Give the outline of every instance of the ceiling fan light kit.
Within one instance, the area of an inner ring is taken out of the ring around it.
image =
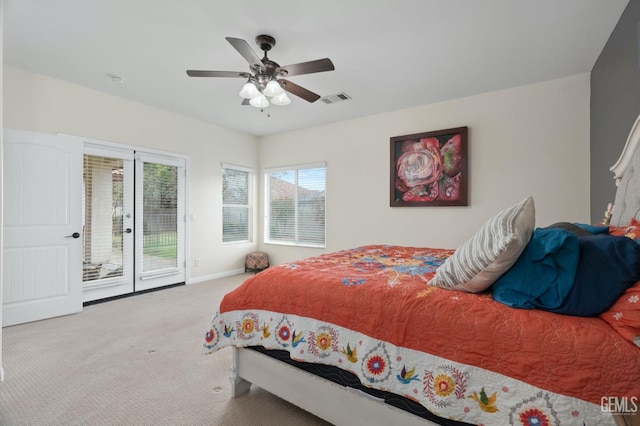
[[[249,105],[262,109],[272,104],[280,106],[288,105],[291,101],[282,88],[277,80],[269,80],[265,85],[258,83],[254,83],[251,80],[245,84],[239,93],[239,95],[245,99],[249,99]]]
[[[243,105],[248,104],[257,108],[264,108],[272,104],[280,106],[289,105],[291,101],[286,92],[293,94],[309,102],[315,102],[320,96],[283,78],[283,77],[335,70],[332,61],[327,58],[285,66],[282,67],[267,57],[267,53],[275,44],[275,39],[267,35],[258,35],[255,40],[259,47],[264,53],[264,57],[260,59],[245,40],[226,36],[227,41],[247,60],[251,72],[187,70],[187,75],[191,77],[230,77],[249,78],[238,94],[244,99]]]
[[[270,80],[266,85],[263,91],[263,94],[268,97],[272,97],[280,95],[285,93],[281,86],[280,85],[276,80]]]
[[[270,103],[279,106],[288,105],[291,101],[282,88],[277,80],[273,79],[267,82],[264,86],[258,83],[257,85],[251,81],[245,84],[239,94],[242,97],[246,99],[250,99],[249,105],[259,108],[264,108],[270,105]]]
[[[262,93],[258,93],[258,95],[252,98],[251,98],[249,102],[251,106],[253,106],[257,108],[264,108],[268,106],[269,105],[269,101],[267,99]]]
[[[271,99],[271,103],[275,104],[273,105],[284,106],[290,104],[291,102],[290,98],[288,97],[284,91],[280,94],[275,96]]]
[[[239,94],[240,96],[246,99],[250,99],[260,94],[260,93],[257,88],[253,83],[249,82],[246,82]]]

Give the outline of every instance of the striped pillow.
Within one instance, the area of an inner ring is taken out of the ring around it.
[[[474,293],[481,292],[490,287],[496,279],[509,269],[516,261],[528,243],[532,235],[535,222],[535,209],[532,197],[528,197],[515,205],[499,213],[487,221],[474,236],[457,249],[437,270],[435,276],[430,280],[429,285],[444,287],[450,289]]]

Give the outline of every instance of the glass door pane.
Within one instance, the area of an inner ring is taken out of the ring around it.
[[[83,282],[88,285],[93,281],[109,276],[123,276],[123,255],[122,238],[123,234],[122,219],[123,195],[123,159],[84,155],[84,189],[83,193],[84,209]]]
[[[138,153],[136,163],[136,271],[135,290],[139,291],[184,282],[186,274],[184,260],[185,196],[185,160],[178,158],[146,153]]]
[[[144,163],[143,222],[143,272],[153,271],[177,267],[177,167],[168,165],[153,163]]]
[[[110,154],[108,149],[97,149],[85,148],[83,164],[83,282],[85,301],[125,294],[133,290],[132,275],[132,226],[133,220],[131,209],[133,198],[133,173],[132,152],[124,155],[117,150],[109,155],[100,154]]]

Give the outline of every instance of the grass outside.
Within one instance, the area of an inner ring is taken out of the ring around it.
[[[168,259],[177,259],[177,252],[176,233],[162,233],[164,234],[144,235],[143,238],[144,238],[143,249],[145,255],[150,255]],[[117,235],[112,237],[112,241],[113,247],[122,248],[122,236]]]
[[[177,247],[174,243],[174,245],[152,246],[144,246],[144,254],[147,255],[155,256],[167,259],[176,259],[177,255]]]

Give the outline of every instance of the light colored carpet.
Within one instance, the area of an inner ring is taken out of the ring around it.
[[[231,350],[227,348],[211,355],[201,355],[201,348],[204,332],[223,295],[251,275],[243,274],[231,277],[158,291],[85,307],[83,313],[3,328],[3,364],[6,376],[0,387],[0,425],[292,425],[328,425],[324,421],[254,386],[249,393],[235,399],[230,398],[229,370],[231,365]]]

